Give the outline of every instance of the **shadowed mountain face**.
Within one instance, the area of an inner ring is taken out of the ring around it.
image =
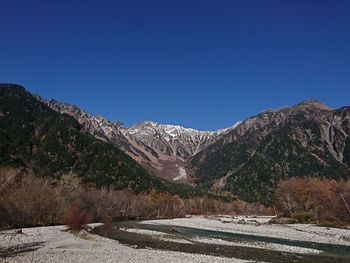
[[[276,110],[269,110],[245,120],[233,130],[226,134],[219,140],[197,154],[189,160],[189,165],[195,172],[197,184],[207,188],[214,187],[223,188],[233,192],[242,198],[249,201],[261,201],[268,204],[271,200],[274,187],[278,181],[286,177],[315,176],[336,179],[345,179],[350,177],[350,136],[350,106],[334,110],[317,101],[309,100],[292,107],[286,107]]]
[[[204,190],[217,189],[227,190],[248,201],[259,201],[269,204],[276,184],[279,180],[289,177],[308,176],[315,176],[336,179],[350,178],[350,106],[334,110],[318,101],[308,100],[294,106],[266,111],[226,129],[215,131],[199,131],[174,125],[166,125],[148,121],[142,122],[126,128],[119,122],[111,122],[100,116],[94,116],[72,105],[60,103],[54,100],[45,100],[36,95],[36,99],[17,86],[1,85],[1,109],[0,114],[2,150],[7,153],[1,156],[1,163],[25,164],[34,167],[40,167],[40,173],[55,173],[61,169],[67,173],[72,166],[82,173],[86,181],[105,180],[116,180],[115,176],[106,167],[110,166],[124,174],[121,181],[126,183],[127,172],[136,177],[131,181],[141,188],[146,188],[155,181],[147,172],[138,166],[132,158],[153,174],[169,181],[191,183]],[[90,142],[97,137],[100,146],[97,155],[89,152],[96,150],[88,148],[78,148],[81,145],[76,143],[76,132]],[[113,155],[126,160],[128,164],[121,168],[122,161],[115,161]],[[63,124],[66,129],[74,131],[73,136],[60,129]],[[139,174],[148,179],[136,183]],[[82,159],[80,151],[86,152],[89,157]],[[76,155],[73,159],[64,157],[72,152]],[[24,144],[17,141],[26,135]],[[56,152],[48,151],[45,147],[53,147]],[[5,113],[9,110],[15,114],[10,116]],[[95,160],[93,156],[99,156],[102,160]],[[93,178],[96,170],[99,179]],[[127,170],[130,166],[136,169]],[[8,147],[8,141],[13,144]],[[133,158],[126,157],[124,153]]]
[[[20,167],[31,170],[35,173],[42,176],[49,176],[58,181],[64,175],[76,176],[85,184],[99,187],[104,186],[113,187],[117,189],[130,188],[137,192],[147,191],[153,189],[163,190],[165,185],[161,180],[151,175],[135,161],[119,149],[92,136],[72,117],[66,114],[60,114],[51,109],[27,92],[21,87],[17,85],[0,84],[0,166]]]

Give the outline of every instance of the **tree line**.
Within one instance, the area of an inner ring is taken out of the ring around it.
[[[290,178],[279,182],[275,190],[273,205],[268,208],[258,203],[250,203],[237,199],[228,198],[216,199],[211,195],[204,195],[186,198],[153,190],[147,193],[135,193],[131,189],[115,190],[111,188],[100,188],[88,187],[81,183],[81,179],[73,174],[62,176],[58,182],[48,177],[40,177],[30,173],[23,169],[13,168],[0,168],[0,228],[42,226],[46,225],[67,224],[73,228],[92,222],[110,222],[114,220],[137,219],[153,219],[182,217],[186,215],[207,215],[211,214],[248,215],[277,215],[292,218],[294,222],[313,223],[328,225],[342,225],[350,223],[350,181],[339,181],[309,177],[301,178]]]
[[[0,168],[0,227],[25,227],[64,224],[70,225],[72,229],[91,222],[110,222],[114,220],[131,219],[149,219],[182,217],[186,215],[229,214],[271,214],[271,209],[257,203],[249,203],[236,199],[231,199],[231,201],[216,199],[209,195],[205,195],[188,198],[182,198],[178,196],[153,190],[147,193],[135,193],[131,189],[115,190],[111,188],[98,188],[84,186],[77,175],[71,174],[61,177],[59,181],[54,181],[48,177],[39,177],[29,173],[22,169],[10,168]]]

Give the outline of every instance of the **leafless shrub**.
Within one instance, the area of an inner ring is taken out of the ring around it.
[[[58,188],[54,187],[50,181],[45,179],[34,176],[31,174],[23,174],[22,177],[12,184],[11,188],[6,188],[6,193],[2,192],[0,196],[1,210],[0,216],[2,225],[8,225],[14,227],[45,225],[57,224],[60,221],[63,209],[63,206],[61,202],[61,195]]]
[[[104,227],[104,231],[105,237],[109,237],[111,235],[113,228],[113,220],[111,216],[106,215],[103,220]]]
[[[65,209],[64,214],[64,218],[63,223],[71,230],[79,230],[84,229],[88,226],[86,225],[91,222],[91,217],[87,211],[81,208],[81,206],[77,201],[70,206]]]

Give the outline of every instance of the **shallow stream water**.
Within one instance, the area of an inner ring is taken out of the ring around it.
[[[227,232],[176,226],[168,225],[144,224],[139,221],[122,221],[114,223],[113,231],[108,233],[108,237],[115,239],[122,243],[138,248],[149,248],[184,252],[236,258],[247,260],[251,260],[278,263],[310,263],[350,263],[350,246],[327,244],[305,241],[298,241],[285,239]],[[245,247],[244,244],[253,245],[261,244],[261,242],[269,244],[285,245],[320,250],[322,253],[306,254],[277,251],[261,248],[257,248]],[[124,229],[139,229],[155,231],[159,233],[166,233],[168,238],[165,240],[156,235],[148,235],[127,231]],[[211,244],[200,242],[200,238],[207,238],[235,242],[236,244],[222,245],[224,244]],[[105,236],[105,231],[103,225],[94,229],[94,233]],[[192,241],[195,237],[199,241]]]

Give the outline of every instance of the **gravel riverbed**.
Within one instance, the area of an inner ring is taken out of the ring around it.
[[[171,225],[196,228],[219,231],[254,235],[281,238],[293,240],[343,245],[350,246],[350,229],[345,229],[322,227],[310,224],[268,224],[268,221],[273,217],[254,217],[240,216],[236,217],[220,216],[213,216],[207,217],[199,216],[197,217],[156,220],[142,221],[142,223],[149,224]]]
[[[41,262],[45,263],[62,262],[80,262],[87,263],[94,262],[98,263],[115,262],[145,263],[158,262],[172,262],[176,263],[189,262],[213,262],[224,263],[228,262],[235,263],[246,263],[247,261],[237,259],[216,257],[212,256],[160,250],[146,249],[137,249],[123,245],[114,240],[91,234],[83,231],[78,234],[74,234],[67,231],[65,226],[53,226],[49,227],[25,228],[22,234],[15,234],[15,230],[4,231],[0,232],[0,262]]]
[[[56,262],[95,262],[99,263],[118,262],[146,263],[151,262],[182,262],[223,262],[240,263],[251,262],[238,259],[162,250],[150,249],[138,249],[124,245],[115,240],[91,234],[85,231],[74,233],[67,231],[65,226],[54,226],[50,227],[24,228],[20,234],[16,230],[0,231],[0,262],[43,262],[47,263]],[[142,221],[143,224],[151,224],[179,226],[245,234],[273,237],[295,240],[315,242],[350,246],[350,230],[322,227],[306,224],[280,225],[267,223],[272,217],[247,217],[213,216],[209,217],[195,216],[197,217]],[[266,244],[262,243],[257,245],[245,244],[235,244],[237,245],[261,247],[265,249],[301,253],[318,253],[316,250],[280,245]],[[127,231],[136,232],[143,235],[154,235],[159,236],[160,240],[168,240],[172,237],[161,232],[138,229],[127,229]],[[174,242],[198,242],[236,245],[223,240],[197,237],[191,240],[178,240]],[[92,228],[101,224],[91,224]]]

